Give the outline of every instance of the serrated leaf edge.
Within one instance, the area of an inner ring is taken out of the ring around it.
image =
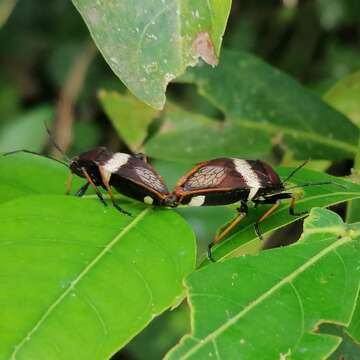
[[[354,240],[349,237],[344,237],[337,240],[314,256],[296,270],[284,278],[277,284],[265,292],[254,301],[248,305],[236,315],[228,320],[228,321],[203,339],[198,339],[192,335],[194,333],[195,325],[193,316],[191,316],[191,334],[186,335],[175,348],[171,349],[164,359],[169,359],[168,355],[182,343],[185,338],[190,337],[199,343],[194,346],[180,358],[184,360],[188,358],[199,348],[210,341],[214,342],[217,336],[229,327],[234,324],[244,315],[260,303],[271,295],[285,284],[290,282],[298,275],[304,271],[330,252],[345,244]],[[192,314],[195,311],[191,300],[191,295],[189,292],[190,288],[185,282],[188,299]],[[297,246],[295,244],[289,246]],[[354,312],[355,306],[353,310]]]

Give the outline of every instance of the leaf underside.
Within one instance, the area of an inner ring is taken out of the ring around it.
[[[136,0],[132,1],[118,0],[111,1],[73,0],[74,4],[84,19],[96,44],[113,71],[126,85],[133,94],[146,103],[156,108],[162,108],[165,101],[165,92],[167,84],[173,79],[184,72],[187,66],[195,64],[199,55],[209,63],[215,65],[219,55],[222,39],[231,5],[231,0],[220,1],[212,0],[202,2],[171,0]]]

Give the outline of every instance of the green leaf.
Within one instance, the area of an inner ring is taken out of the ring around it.
[[[351,74],[337,82],[324,96],[323,99],[332,106],[339,111],[344,114],[350,119],[358,126],[360,126],[360,70],[358,72]]]
[[[359,133],[358,128],[344,116],[329,106],[294,80],[255,57],[247,53],[223,50],[220,64],[215,69],[210,71],[205,67],[197,67],[188,75],[187,80],[195,82],[198,86],[201,93],[224,113],[229,122],[240,125],[242,129],[242,137],[248,131],[256,131],[260,137],[259,143],[261,143],[264,136],[272,137],[273,142],[282,144],[288,147],[293,151],[296,158],[303,159],[340,159],[354,156],[356,152]]]
[[[165,102],[165,92],[167,84],[173,79],[184,72],[186,66],[195,64],[198,56],[215,66],[219,55],[221,43],[231,5],[231,0],[218,1],[214,0],[203,2],[195,1],[145,0],[137,0],[131,1],[119,0],[111,1],[73,0],[74,4],[84,19],[99,49],[114,72],[139,99],[156,108],[162,108]]]
[[[346,226],[338,215],[324,209],[314,208],[304,225],[304,232],[300,241],[292,246],[264,251],[259,256],[245,256],[209,266],[191,274],[186,281],[193,319],[192,334],[185,336],[177,347],[165,359],[207,359],[211,358],[236,359],[240,358],[253,359],[267,358],[320,359],[325,358],[334,351],[341,341],[338,337],[315,333],[319,324],[324,321],[344,325],[349,324],[359,288],[360,274],[360,225]]]
[[[339,111],[346,115],[358,126],[360,126],[360,70],[340,80],[324,95],[324,100],[327,102]],[[348,203],[347,214],[347,221],[351,222],[360,221],[360,201],[356,200]],[[358,149],[355,157],[354,172],[356,176],[360,169],[360,143],[359,141]]]
[[[195,261],[195,247],[193,235],[188,225],[176,212],[169,210],[156,210],[135,205],[124,207],[132,213],[132,217],[122,215],[111,206],[105,207],[96,199],[43,195],[19,198],[1,205],[0,212],[2,228],[0,262],[1,281],[0,292],[2,335],[0,358],[37,359],[106,359],[125,344],[150,322],[152,318],[179,301],[183,295],[182,278],[193,270]]]
[[[264,154],[269,152],[271,148],[271,144],[267,134],[259,132],[255,129],[251,130],[243,128],[240,123],[226,121],[223,123],[203,116],[188,112],[184,110],[170,108],[166,115],[166,120],[163,126],[163,130],[149,140],[145,145],[146,153],[150,156],[160,159],[188,163],[189,161],[198,162],[208,159],[222,156],[250,158],[259,157]]]
[[[314,207],[327,207],[335,204],[353,199],[360,198],[360,186],[349,181],[322,173],[307,169],[302,169],[291,178],[291,184],[298,185],[310,182],[332,181],[334,184],[304,187],[303,189],[294,189],[294,193],[297,198],[296,205],[296,212],[308,211]],[[214,247],[214,257],[217,259],[232,255],[242,253],[242,249],[247,247],[251,244],[260,246],[260,242],[254,230],[254,224],[269,207],[268,205],[262,205],[256,209],[250,208],[248,214],[241,222],[229,237]],[[289,213],[289,203],[285,200],[277,210],[260,223],[260,230],[263,235],[296,221],[305,216],[291,216]],[[278,168],[277,171],[283,180],[289,174],[292,169]]]
[[[119,135],[129,148],[134,152],[138,152],[148,133],[148,127],[154,118],[158,116],[159,112],[143,103],[130,94],[122,95],[116,92],[111,92],[101,91],[99,95],[102,105],[105,111]]]
[[[70,172],[67,168],[52,160],[43,157],[30,154],[19,153],[14,155],[4,156],[0,156],[0,203],[2,203],[19,197],[35,195],[61,195],[65,194],[67,178]],[[75,177],[73,187],[73,192],[86,182],[77,177]]]
[[[25,149],[40,152],[46,142],[48,136],[46,132],[45,123],[50,124],[53,117],[53,109],[48,106],[42,106],[33,110],[26,112],[4,126],[0,134],[0,152],[6,152],[21,149]]]
[[[352,319],[352,321],[347,331],[350,336],[359,344],[360,344],[360,294],[359,292],[359,297],[357,301],[357,305],[354,312]]]

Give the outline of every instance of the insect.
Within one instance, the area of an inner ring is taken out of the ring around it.
[[[146,157],[142,154],[136,154],[132,155],[118,152],[114,153],[108,150],[104,147],[96,147],[77,156],[71,159],[67,158],[68,163],[49,157],[51,159],[59,162],[68,167],[71,172],[67,183],[66,194],[70,194],[73,176],[74,174],[86,179],[86,183],[77,191],[75,195],[80,197],[84,195],[88,188],[92,186],[101,202],[106,206],[107,205],[98,187],[104,188],[107,192],[111,200],[114,207],[122,213],[131,215],[117,204],[113,194],[112,187],[122,194],[145,203],[153,205],[164,205],[169,192],[162,178],[151,165],[147,163]],[[25,149],[3,154],[8,155],[20,152],[26,152],[41,156],[43,155]]]
[[[271,204],[272,206],[261,216],[257,220],[254,226],[257,236],[262,239],[259,224],[278,208],[282,199],[291,199],[289,210],[290,214],[296,216],[305,214],[295,212],[295,198],[292,193],[286,191],[294,188],[285,189],[284,184],[299,170],[307,163],[305,162],[291,172],[287,178],[283,181],[270,165],[260,160],[246,160],[234,158],[218,158],[197,164],[177,182],[175,189],[168,197],[166,201],[169,206],[175,207],[181,204],[192,206],[223,205],[239,203],[238,214],[211,242],[208,246],[208,258],[213,262],[212,251],[212,247],[221,240],[244,218],[248,212],[248,206],[247,204],[250,200],[256,206],[263,204]],[[310,185],[316,185],[329,184],[330,182],[313,183],[303,184],[295,187],[302,187]]]

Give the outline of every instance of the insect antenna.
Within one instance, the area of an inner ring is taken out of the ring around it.
[[[283,182],[283,184],[285,183],[291,178],[301,169],[307,164],[309,160],[305,160],[305,161],[292,171],[286,178]]]
[[[42,157],[44,157],[50,159],[59,163],[67,167],[69,167],[68,163],[62,161],[52,157],[45,155],[32,151],[24,149],[20,149],[22,150],[17,150],[9,152],[2,154],[2,156],[6,156],[11,155],[22,152],[27,153],[28,153]]]
[[[295,185],[291,187],[285,189],[284,191],[292,190],[293,189],[306,187],[310,186],[327,185],[335,185],[345,189],[347,189],[347,186],[333,181],[323,181],[321,182],[312,182],[301,184]]]
[[[65,159],[69,162],[72,161],[69,158],[61,148],[56,142],[54,139],[53,135],[46,122],[44,122],[45,127],[47,132],[49,136],[49,138],[54,147],[60,152]]]

